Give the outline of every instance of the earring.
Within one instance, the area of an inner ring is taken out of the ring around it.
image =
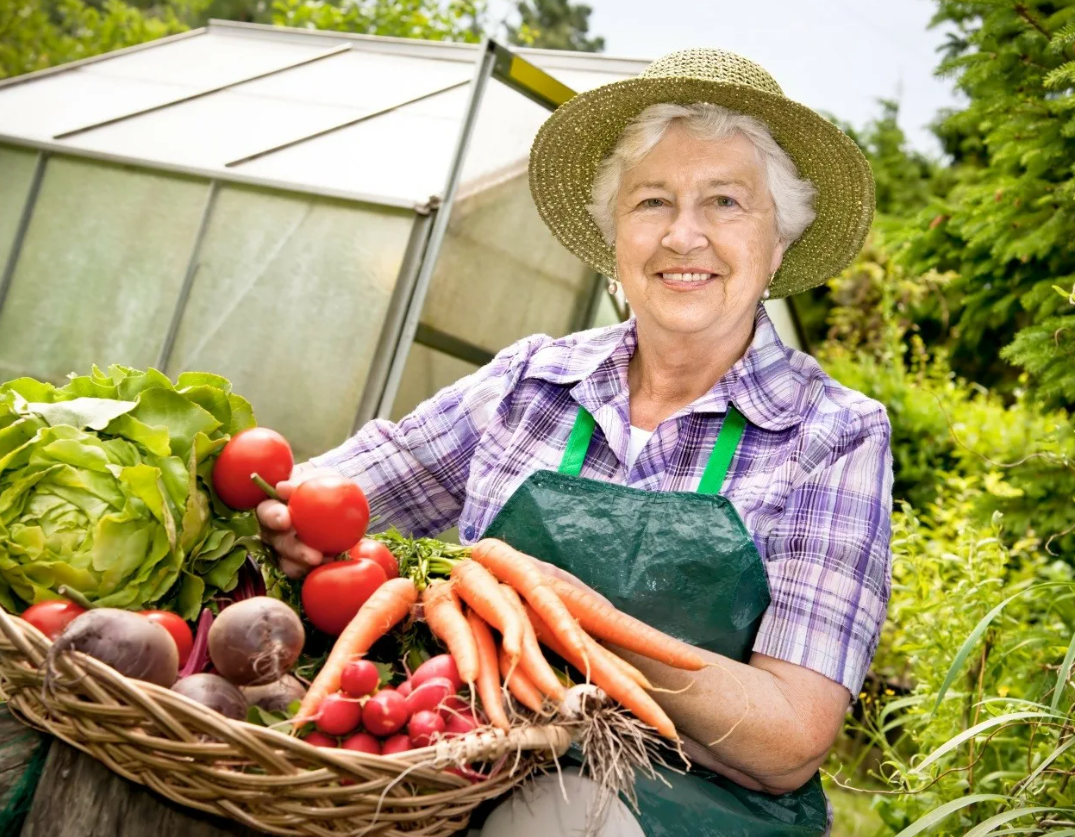
[[[615,279],[610,279],[608,283],[607,289],[609,294],[613,296],[618,296],[620,291],[620,283]]]

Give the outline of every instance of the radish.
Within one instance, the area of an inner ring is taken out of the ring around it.
[[[314,731],[305,736],[305,741],[314,746],[330,748],[337,748],[339,745],[337,739],[324,734],[320,732]]]
[[[470,714],[471,709],[470,704],[465,698],[457,694],[448,695],[438,706],[438,710],[442,717],[446,720],[455,714],[464,713]]]
[[[405,699],[408,714],[412,716],[421,710],[439,711],[443,702],[453,695],[455,690],[451,681],[447,677],[431,677],[415,687]]]
[[[375,735],[386,736],[398,731],[407,723],[409,716],[406,706],[406,700],[397,691],[389,689],[382,689],[366,701],[362,711],[362,722],[365,729]]]
[[[382,749],[380,741],[368,732],[359,732],[352,735],[343,741],[341,748],[374,755],[382,755]]]
[[[430,746],[434,739],[440,737],[444,732],[446,727],[445,722],[435,711],[421,710],[411,717],[407,728],[412,744],[416,747],[423,747]]]
[[[473,715],[469,709],[464,710],[466,711],[455,712],[444,718],[445,722],[445,733],[446,737],[454,737],[467,734],[478,728],[480,724],[477,718]]]
[[[300,655],[305,639],[302,623],[294,611],[280,600],[264,596],[258,596],[231,605],[223,609],[210,628],[208,640],[210,658],[215,669],[228,680],[236,685],[258,685],[278,680],[289,671]]]
[[[403,682],[396,687],[395,688],[402,696],[407,697],[411,693],[412,689],[412,683],[410,679]]]
[[[450,654],[442,654],[430,658],[417,668],[410,678],[412,688],[416,689],[428,680],[435,677],[445,677],[453,684],[452,693],[457,692],[463,685],[455,662]]]
[[[414,749],[409,736],[403,733],[398,733],[392,735],[385,740],[382,745],[381,754],[385,756],[389,756],[408,751]]]
[[[359,702],[340,693],[328,695],[319,708],[316,720],[316,725],[321,732],[331,735],[345,735],[357,729],[362,719],[363,710]]]
[[[46,688],[58,674],[55,664],[57,656],[67,650],[80,651],[110,666],[123,675],[169,688],[175,683],[178,675],[178,651],[176,643],[166,629],[136,613],[112,608],[99,608],[85,612],[69,622],[49,651],[46,667]]]
[[[361,697],[374,693],[380,684],[380,675],[375,665],[367,660],[359,659],[347,664],[341,675],[341,686],[342,690],[353,697]]]
[[[182,678],[171,689],[229,718],[236,720],[246,720],[248,703],[246,698],[239,689],[217,674],[199,673]]]

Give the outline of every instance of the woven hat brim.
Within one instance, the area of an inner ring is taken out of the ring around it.
[[[787,296],[821,284],[849,265],[860,251],[870,228],[874,210],[874,180],[867,160],[852,139],[814,111],[787,98],[744,85],[697,78],[641,77],[613,83],[581,93],[557,109],[539,130],[531,150],[529,170],[530,187],[537,209],[548,227],[565,247],[601,274],[614,277],[616,269],[614,248],[608,245],[587,209],[598,164],[612,149],[626,126],[645,108],[655,103],[711,103],[752,116],[766,124],[775,140],[794,160],[800,175],[817,186],[816,219],[788,249],[770,288],[772,298]]]

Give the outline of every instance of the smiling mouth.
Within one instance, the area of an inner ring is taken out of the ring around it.
[[[657,274],[663,281],[667,282],[682,283],[686,284],[693,283],[702,283],[714,278],[716,278],[717,274],[706,272],[693,272],[689,273],[675,272],[661,272]]]

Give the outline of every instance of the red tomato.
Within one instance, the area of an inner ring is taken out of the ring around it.
[[[347,559],[321,565],[309,573],[303,583],[301,591],[302,605],[308,619],[316,628],[333,635],[339,635],[374,591],[387,580],[384,571],[378,564],[368,560],[355,561]]]
[[[398,562],[387,546],[377,541],[364,539],[349,550],[350,557],[357,559],[365,559],[374,561],[380,565],[384,570],[388,579],[399,577]]]
[[[30,606],[21,614],[21,618],[33,625],[51,640],[55,639],[63,630],[70,621],[85,612],[84,608],[73,602],[66,600],[60,599],[40,602]]]
[[[144,617],[166,629],[175,641],[179,655],[179,667],[185,665],[192,651],[193,645],[193,637],[190,627],[180,616],[171,612],[156,610],[139,612]]]
[[[297,487],[288,503],[292,524],[300,540],[323,553],[334,554],[345,552],[357,544],[366,533],[370,515],[368,502],[358,484],[341,476],[328,475],[311,478]]]
[[[251,509],[267,498],[266,493],[251,480],[251,474],[256,473],[272,486],[290,477],[294,463],[291,448],[282,435],[268,428],[256,427],[238,433],[225,445],[213,467],[213,486],[220,499],[231,508],[240,510]]]

